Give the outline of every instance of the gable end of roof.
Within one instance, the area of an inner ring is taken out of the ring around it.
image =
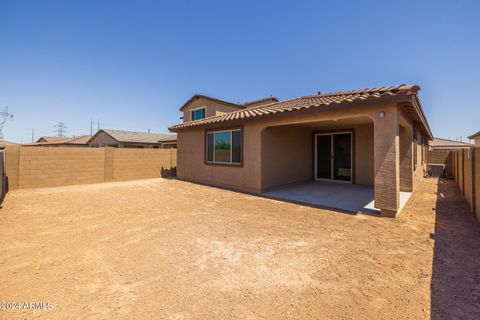
[[[190,98],[179,110],[182,111],[192,102],[197,99],[203,98],[204,99],[205,99],[219,103],[225,104],[236,107],[240,108],[244,108],[244,106],[239,104],[223,100],[200,94],[196,94]]]

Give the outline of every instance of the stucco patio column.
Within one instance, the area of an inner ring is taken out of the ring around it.
[[[377,114],[374,120],[374,148],[375,202],[375,207],[381,210],[382,216],[395,217],[399,208],[400,173],[399,156],[399,116],[397,107],[393,106],[381,111]]]

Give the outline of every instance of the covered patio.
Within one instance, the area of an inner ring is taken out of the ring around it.
[[[306,182],[296,183],[264,192],[263,195],[273,199],[322,208],[330,208],[351,213],[364,213],[380,215],[382,210],[374,207],[374,189],[372,186],[360,185],[336,182],[320,181],[308,181]],[[400,191],[400,206],[399,211],[401,211],[408,201],[412,193]]]

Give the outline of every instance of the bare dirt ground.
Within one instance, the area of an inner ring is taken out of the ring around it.
[[[174,180],[154,179],[149,180],[14,191],[9,194],[0,213],[0,301],[20,303],[19,310],[0,310],[0,318],[12,319],[347,319],[479,319],[480,281],[479,270],[480,230],[453,183],[428,180],[421,182],[398,220],[364,215],[353,215],[311,208]],[[52,308],[40,310],[24,310],[22,304],[28,302],[51,302]]]

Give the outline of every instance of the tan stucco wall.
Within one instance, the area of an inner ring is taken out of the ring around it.
[[[312,180],[313,176],[313,147],[312,130],[306,128],[289,126],[285,127],[270,127],[265,129],[262,136],[262,188],[266,189],[273,187],[301,181]]]
[[[106,148],[77,148],[59,147],[55,148],[47,147],[6,147],[6,172],[11,190],[19,188],[33,188],[80,184],[119,180],[128,180],[161,177],[161,168],[169,169],[176,166],[176,149],[128,149]]]
[[[276,127],[268,127],[263,131],[262,140],[262,188],[266,189],[291,183],[310,180],[314,179],[314,165],[313,161],[314,157],[314,134],[316,130],[295,126],[278,126]],[[373,132],[373,124],[365,124],[363,125],[335,126],[324,126],[319,128],[323,132],[332,132],[345,130],[353,132],[354,156],[354,180],[356,184],[370,185],[374,185]]]
[[[425,157],[426,150],[425,145],[422,144],[422,140],[421,133],[417,130],[417,135],[416,142],[413,147],[417,149],[417,162],[413,172],[414,174],[414,188],[418,183],[418,182],[424,175],[424,173],[426,169],[426,155]],[[424,153],[422,159],[422,148]],[[415,158],[413,158],[413,161],[415,161]]]
[[[235,188],[244,191],[255,192],[260,190],[260,132],[257,126],[253,125],[245,126],[243,133],[244,148],[243,149],[243,167],[239,166],[210,165],[204,163],[205,133],[204,129],[196,129],[185,131],[181,131],[177,133],[178,144],[177,149],[177,177],[188,180],[231,188]]]
[[[187,106],[183,110],[183,121],[186,122],[191,120],[191,110],[196,109],[202,107],[206,107],[206,111],[205,113],[206,117],[218,115],[242,109],[242,106],[237,107],[227,104],[222,103],[220,102],[214,101],[201,97],[194,100]]]
[[[374,186],[374,128],[373,124],[369,125],[363,125],[355,127],[355,156],[356,160],[355,177],[355,184],[369,185]]]

